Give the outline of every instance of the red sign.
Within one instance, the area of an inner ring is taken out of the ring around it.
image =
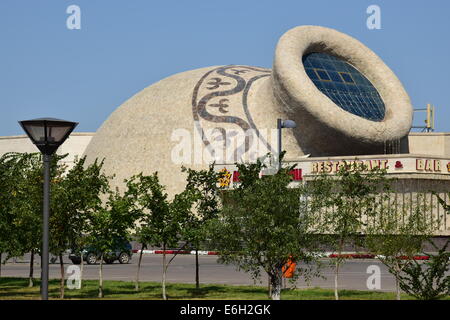
[[[293,181],[301,181],[302,179],[302,169],[294,169],[289,172],[289,174],[293,177]],[[233,182],[240,182],[240,178],[239,180],[240,173],[238,171],[234,171],[233,174]]]
[[[240,173],[238,171],[234,171],[233,174],[233,182],[240,182],[239,177]]]
[[[293,176],[293,181],[301,181],[302,179],[302,169],[294,169],[290,171],[289,174]]]

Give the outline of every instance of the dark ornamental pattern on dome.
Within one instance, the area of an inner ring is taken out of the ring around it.
[[[212,90],[219,88],[221,86],[225,85],[229,85],[232,83],[228,82],[223,82],[221,78],[216,77],[214,78],[213,78],[207,83],[211,85],[210,87],[207,87],[207,89]]]
[[[244,143],[235,148],[234,154],[245,154],[255,142],[257,138],[263,143],[270,152],[274,152],[271,146],[260,133],[249,111],[248,104],[248,93],[253,83],[259,79],[270,76],[270,70],[256,67],[234,65],[230,65],[216,68],[205,73],[197,83],[193,91],[192,100],[193,119],[197,130],[205,146],[214,157],[215,151],[211,144],[218,141],[222,141],[226,146],[230,143],[229,139],[241,134],[245,135]],[[217,131],[218,136],[211,141],[205,133],[205,126],[201,124],[205,122],[212,122],[218,124],[213,130]],[[247,132],[251,132],[253,134],[245,134]],[[231,132],[229,128],[233,128]]]
[[[214,107],[218,108],[219,112],[223,113],[227,113],[229,112],[225,109],[229,107],[229,105],[224,102],[226,102],[230,100],[228,99],[221,99],[220,98],[219,103],[210,104],[208,105]]]

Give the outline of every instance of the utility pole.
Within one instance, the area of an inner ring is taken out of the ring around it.
[[[426,108],[414,109],[414,112],[426,112],[425,126],[414,126],[411,128],[422,129],[422,132],[434,132],[435,128],[435,106],[431,105],[432,104],[428,103]]]

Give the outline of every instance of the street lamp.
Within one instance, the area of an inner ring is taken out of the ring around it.
[[[280,158],[282,150],[282,128],[296,128],[296,123],[292,120],[287,120],[277,119],[278,139],[278,170],[281,170],[281,158]]]
[[[79,123],[51,118],[41,118],[32,120],[18,121],[27,135],[41,152],[43,156],[44,170],[43,203],[43,230],[41,261],[41,294],[42,300],[48,300],[48,276],[49,270],[48,266],[49,258],[49,217],[50,183],[50,166],[51,158],[58,148],[63,143],[78,124]]]

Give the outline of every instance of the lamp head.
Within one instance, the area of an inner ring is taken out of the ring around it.
[[[296,128],[296,123],[292,120],[282,120],[281,123],[281,127],[284,128]]]
[[[48,155],[52,155],[67,138],[78,124],[77,122],[66,121],[64,120],[52,118],[39,118],[37,119],[18,121],[27,135],[41,152],[42,153]]]

